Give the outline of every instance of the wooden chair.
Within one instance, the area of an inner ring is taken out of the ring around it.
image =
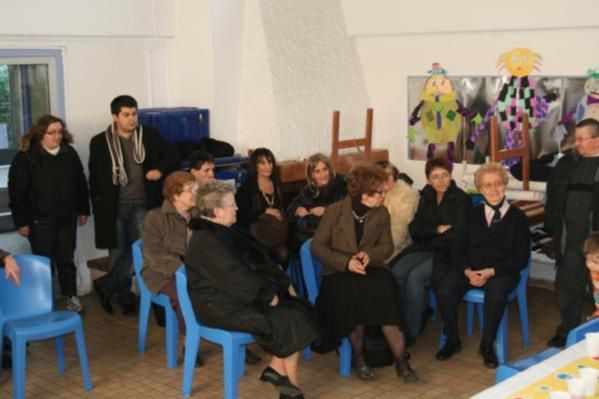
[[[523,146],[519,148],[509,149],[501,149],[500,145],[499,128],[495,117],[490,118],[490,142],[491,162],[499,162],[503,160],[518,157],[522,159],[522,174],[523,190],[528,191],[529,189],[530,173],[530,148],[529,123],[527,115],[523,115],[522,127],[522,131],[521,131]]]
[[[373,115],[373,109],[368,107],[366,115],[365,137],[356,139],[340,140],[339,135],[340,137],[340,111],[333,111],[332,136],[332,143],[331,160],[336,169],[343,172],[347,171],[352,164],[359,160],[370,159],[372,152],[372,137]],[[353,148],[351,149],[357,148],[359,153],[361,145],[365,148],[363,152],[356,157],[353,153],[351,157],[340,157],[339,151],[342,149]]]

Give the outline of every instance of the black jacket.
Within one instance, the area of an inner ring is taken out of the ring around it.
[[[291,223],[295,223],[296,219],[295,212],[299,207],[303,207],[309,210],[313,208],[321,206],[325,207],[344,198],[347,193],[347,183],[345,177],[342,175],[337,174],[330,182],[327,186],[320,189],[317,196],[315,190],[307,184],[301,189],[299,193],[291,202],[287,208],[286,214],[287,220]]]
[[[32,138],[29,150],[18,152],[10,165],[8,185],[9,193],[9,205],[11,209],[14,222],[18,228],[29,225],[35,221],[54,223],[60,223],[72,220],[76,215],[89,215],[90,211],[87,184],[81,161],[75,149],[71,145],[62,142],[57,155],[53,155],[45,151],[38,140]]]
[[[237,226],[249,231],[249,226],[258,220],[260,216],[264,213],[268,206],[259,189],[257,180],[254,178],[249,178],[239,189],[236,194],[236,202],[239,208],[237,215]],[[274,193],[274,208],[279,209],[284,215],[283,203],[283,199],[279,182],[273,179]]]
[[[436,193],[434,189],[428,184],[422,189],[418,208],[413,220],[409,225],[409,230],[413,244],[403,252],[412,252],[418,250],[433,250],[437,248],[449,248],[456,236],[456,232],[466,220],[468,212],[471,207],[471,197],[458,187],[452,179],[452,181],[440,204],[437,204]],[[438,225],[452,225],[453,227],[443,234],[438,234],[436,230]]]
[[[546,191],[547,197],[544,215],[544,221],[547,231],[552,235],[556,251],[557,265],[563,254],[563,243],[565,243],[564,230],[564,217],[563,212],[568,190],[568,185],[576,168],[576,166],[581,157],[574,149],[564,155],[557,164],[548,182]],[[590,232],[599,230],[599,171],[598,171],[593,182],[588,183],[593,184],[592,203],[592,208],[588,218]]]
[[[193,231],[185,258],[185,263],[188,276],[188,287],[193,308],[200,321],[209,324],[249,304],[253,304],[266,309],[276,293],[286,290],[289,285],[289,281],[286,275],[269,255],[266,247],[241,230],[217,224],[205,219],[193,219],[189,225]]]
[[[115,248],[117,244],[116,239],[116,217],[119,195],[119,186],[112,183],[112,163],[105,136],[105,132],[101,132],[92,138],[90,143],[89,164],[89,176],[90,192],[94,216],[96,248]],[[147,126],[143,126],[143,144],[145,148],[145,159],[142,165],[144,174],[153,169],[158,169],[162,174],[162,179],[155,181],[145,180],[146,200],[147,210],[162,206],[162,182],[167,175],[178,167],[179,157],[176,149],[164,140],[157,130]]]

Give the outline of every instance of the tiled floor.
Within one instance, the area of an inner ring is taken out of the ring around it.
[[[92,294],[82,299],[87,311],[84,320],[90,366],[94,388],[89,394],[84,390],[73,338],[66,339],[66,371],[64,375],[58,374],[53,342],[49,341],[31,343],[28,355],[27,398],[180,398],[182,372],[180,367],[171,370],[165,367],[164,329],[157,326],[151,317],[147,352],[139,355],[136,348],[137,318],[127,318],[117,313],[111,316],[101,310],[96,296]],[[306,398],[466,398],[494,383],[494,371],[485,369],[477,352],[480,335],[478,331],[471,337],[462,337],[463,351],[447,362],[438,362],[434,358],[438,343],[440,323],[438,319],[431,322],[424,334],[410,350],[412,354],[412,364],[421,379],[418,383],[408,384],[397,378],[392,367],[375,370],[376,380],[365,383],[354,376],[343,378],[337,374],[338,361],[335,354],[322,355],[314,354],[311,360],[302,360],[300,366],[301,382]],[[552,292],[538,288],[530,288],[529,295],[531,346],[525,349],[521,347],[517,306],[510,305],[509,357],[513,359],[545,349],[545,341],[552,335],[557,318],[557,310]],[[206,366],[196,369],[192,393],[194,398],[223,398],[222,356],[220,348],[203,342],[202,353]],[[246,366],[246,375],[239,381],[239,398],[278,398],[273,387],[258,382],[258,376],[267,363],[266,356],[259,347],[254,350],[265,358],[260,366]],[[12,394],[11,373],[5,370],[0,376],[0,398],[10,398]]]

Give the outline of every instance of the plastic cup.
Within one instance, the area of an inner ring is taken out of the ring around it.
[[[597,384],[597,380],[599,376],[599,370],[595,368],[589,368],[583,368],[579,371],[581,379],[584,381],[585,387],[585,391],[584,393],[585,397],[591,397],[595,396],[596,392]]]
[[[585,384],[583,380],[579,378],[574,378],[567,380],[568,391],[571,396],[572,399],[583,399],[585,395]]]
[[[549,398],[550,399],[570,399],[572,398],[570,394],[568,392],[562,391],[554,391],[550,393]]]
[[[587,333],[585,334],[586,342],[587,356],[591,358],[595,359],[599,358],[599,333]]]

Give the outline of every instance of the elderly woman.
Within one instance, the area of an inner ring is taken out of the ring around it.
[[[498,328],[506,305],[508,294],[518,285],[521,269],[526,266],[530,250],[530,237],[527,219],[523,212],[510,204],[505,197],[508,176],[503,166],[497,163],[488,163],[481,166],[475,173],[475,185],[484,197],[484,202],[470,210],[467,221],[458,232],[452,250],[453,269],[435,289],[444,326],[444,333],[447,338],[446,342],[436,355],[437,360],[446,360],[461,349],[457,325],[458,306],[465,292],[470,288],[476,287],[485,291],[483,336],[480,345],[480,353],[483,358],[484,365],[490,368],[497,368],[498,362],[493,346]]]
[[[294,224],[298,220],[292,235],[291,244],[296,251],[307,240],[313,236],[325,210],[325,207],[344,198],[347,193],[347,186],[344,176],[337,174],[329,158],[321,153],[316,153],[309,157],[306,164],[305,174],[307,183],[300,191],[297,197],[294,198],[287,208],[287,219]]]
[[[205,325],[222,329],[247,332],[254,335],[261,346],[273,355],[270,365],[263,372],[260,379],[273,384],[283,397],[302,398],[297,371],[299,352],[318,337],[318,329],[308,304],[288,295],[290,283],[286,275],[270,256],[266,247],[245,232],[232,227],[236,220],[237,207],[234,196],[234,187],[223,182],[215,181],[200,186],[198,206],[201,217],[192,221],[193,231],[185,262],[189,279],[189,291],[192,304],[197,317]]]
[[[50,258],[56,267],[61,294],[67,298],[67,309],[78,312],[83,309],[77,294],[77,270],[74,260],[77,226],[85,224],[90,211],[87,184],[80,159],[75,149],[69,144],[73,142],[73,137],[62,120],[52,115],[41,116],[29,132],[21,138],[21,151],[17,153],[10,166],[8,182],[9,202],[14,222],[20,235],[28,238],[31,246],[32,253]]]
[[[397,300],[398,296],[396,283],[384,260],[390,256],[393,250],[389,214],[386,208],[382,206],[385,193],[384,186],[387,176],[381,168],[372,164],[354,166],[348,177],[348,195],[344,200],[331,205],[327,209],[313,239],[311,252],[323,262],[321,291],[316,303],[318,316],[324,331],[323,350],[334,350],[339,344],[342,337],[349,336],[352,347],[357,377],[366,380],[374,379],[374,374],[364,359],[363,339],[365,326],[380,326],[394,356],[397,375],[414,382],[417,378],[405,355],[405,339],[400,324],[400,312]]]
[[[269,248],[277,262],[285,268],[289,260],[289,251],[287,246],[288,228],[284,213],[283,199],[280,187],[280,182],[278,169],[274,155],[268,148],[257,148],[252,152],[248,165],[248,179],[239,189],[236,196],[236,201],[239,206],[238,226],[250,232],[253,236],[261,241]]]
[[[456,236],[456,232],[465,221],[471,205],[470,197],[456,185],[451,176],[451,165],[443,159],[433,159],[426,162],[425,169],[427,183],[422,190],[417,211],[408,228],[413,241],[412,245],[405,249],[397,260],[392,263],[392,271],[396,279],[399,289],[399,302],[407,321],[410,336],[409,343],[414,342],[416,337],[422,332],[426,322],[432,313],[426,306],[426,287],[440,282],[449,268],[445,267],[449,262],[451,245]]]

